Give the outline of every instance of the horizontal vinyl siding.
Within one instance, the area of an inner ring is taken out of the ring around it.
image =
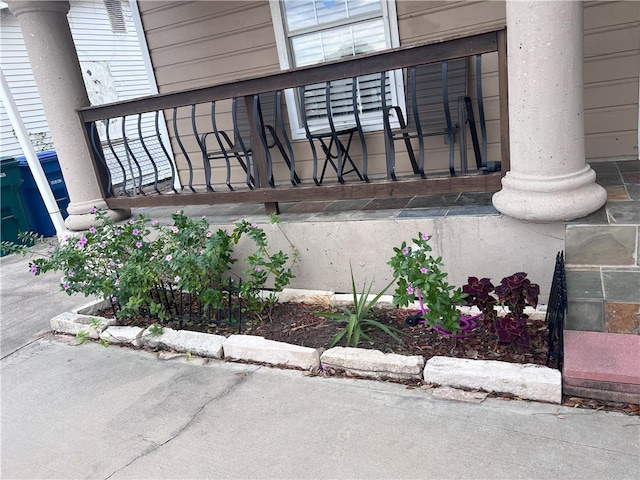
[[[279,71],[279,66],[268,1],[166,2],[144,2],[138,3],[140,10],[158,86],[161,93],[216,84],[239,78],[251,77]]]
[[[584,11],[584,36],[585,140],[587,159],[591,161],[597,160],[638,158],[638,81],[640,69],[640,2],[623,1],[621,2],[585,2]]]

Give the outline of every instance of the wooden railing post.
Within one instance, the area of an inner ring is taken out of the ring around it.
[[[501,159],[502,170],[503,174],[510,170],[510,148],[509,125],[508,79],[507,42],[506,30],[497,31],[498,55],[499,99],[500,123]]]
[[[247,118],[249,119],[251,143],[253,165],[252,166],[254,181],[254,188],[258,189],[269,188],[268,165],[267,152],[263,145],[260,132],[259,127],[255,121],[256,115],[254,111],[254,95],[245,95],[244,102],[247,113]],[[279,207],[277,202],[264,202],[266,214],[268,215],[274,213],[279,214]]]

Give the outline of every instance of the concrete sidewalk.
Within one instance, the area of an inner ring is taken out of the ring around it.
[[[640,418],[531,402],[488,399],[479,405],[433,398],[429,391],[381,382],[334,378],[307,377],[301,372],[214,361],[202,366],[182,360],[161,360],[151,353],[113,346],[106,349],[95,343],[75,347],[58,341],[41,340],[2,360],[2,478],[456,478],[640,478]]]

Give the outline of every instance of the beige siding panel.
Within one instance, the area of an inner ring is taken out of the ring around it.
[[[637,131],[631,132],[595,134],[586,136],[585,143],[587,154],[587,160],[593,162],[593,161],[614,160],[621,159],[626,160],[638,158],[637,141]]]
[[[465,1],[451,2],[403,1],[396,2],[400,40],[402,45],[409,45],[423,43],[427,41],[454,37],[504,26],[506,22],[505,3],[501,1],[489,2],[471,2]]]
[[[584,66],[585,98],[585,140],[586,156],[589,161],[626,158],[637,158],[638,106],[638,76],[640,69],[640,2],[624,1],[622,2],[586,2],[584,6],[584,48],[585,62]]]
[[[584,4],[584,25],[585,31],[595,28],[617,26],[625,23],[640,21],[640,3],[636,1],[615,1],[617,2],[607,1],[598,2],[592,1],[586,1]]]

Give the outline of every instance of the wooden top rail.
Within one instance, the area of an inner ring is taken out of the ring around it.
[[[500,37],[506,35],[506,29],[502,29],[465,37],[384,51],[377,53],[279,72],[265,76],[243,79],[202,88],[162,94],[97,106],[83,108],[78,110],[83,123],[137,114],[261,93],[347,78],[418,65],[497,51]]]

